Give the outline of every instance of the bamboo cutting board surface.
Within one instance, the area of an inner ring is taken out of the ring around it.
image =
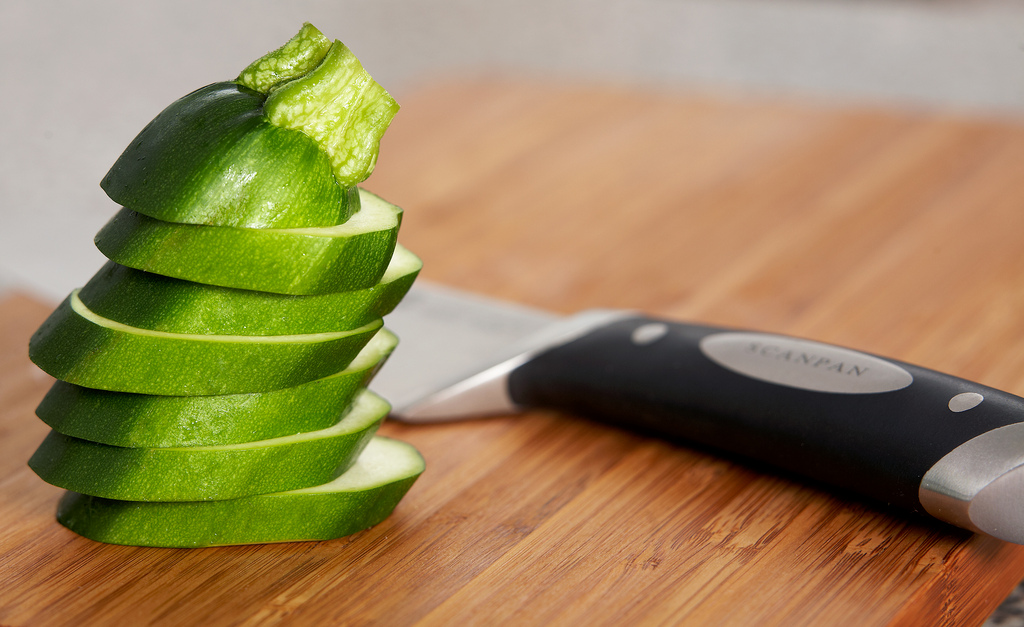
[[[1024,394],[1024,124],[944,115],[496,80],[443,83],[411,94],[383,143],[380,164],[366,187],[406,208],[402,241],[426,261],[422,278],[564,313],[595,306],[633,308],[664,316],[806,336],[924,365]],[[389,520],[372,529],[338,541],[183,550],[107,546],[79,538],[53,521],[59,491],[38,480],[24,464],[47,430],[32,412],[51,381],[27,362],[27,338],[54,305],[13,294],[0,305],[0,624],[327,625],[662,624],[713,625],[979,625],[1024,576],[1024,549],[906,516],[705,451],[662,443],[552,412],[424,427],[386,423],[381,432],[417,445],[429,468]]]

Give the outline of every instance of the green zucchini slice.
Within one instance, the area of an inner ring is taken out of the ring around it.
[[[125,209],[116,214],[96,235],[95,244],[107,258],[121,265],[165,276],[211,285],[294,295],[321,294],[369,288],[380,281],[394,252],[402,213],[401,209],[364,190],[360,190],[361,209],[345,223],[333,227],[290,229],[263,229],[177,224],[154,219]]]
[[[352,185],[342,186],[334,176],[330,158],[317,142],[302,132],[272,124],[263,113],[265,96],[229,81],[205,86],[172,103],[140,132],[101,180],[101,187],[113,201],[137,212],[164,221],[195,224],[257,228],[287,228],[332,226],[343,222],[358,209],[358,197]]]
[[[349,331],[300,335],[258,336],[177,334],[130,327],[98,316],[82,304],[74,291],[50,316],[30,339],[29,358],[43,370],[58,379],[86,387],[112,391],[183,396],[262,392],[294,386],[327,376],[345,368],[383,325],[380,319]]]
[[[375,436],[352,467],[333,481],[317,487],[220,501],[160,503],[142,503],[113,500],[68,492],[58,506],[58,521],[74,532],[96,541],[123,545],[182,548],[261,543],[325,540],[346,536],[376,525],[388,517],[425,468],[423,457],[409,444]]]
[[[361,389],[367,385],[396,346],[399,340],[389,330],[381,329],[346,369],[332,375],[293,387],[267,392],[202,396],[163,396],[106,391],[87,388],[57,380],[36,409],[37,416],[55,431],[68,436],[121,447],[170,447],[220,445],[267,439],[326,428],[333,424]]]
[[[219,446],[151,448],[116,447],[71,437],[51,431],[29,461],[29,467],[46,482],[75,492],[123,500],[146,501],[175,501],[220,500],[320,485],[333,479],[350,466],[375,432],[390,408],[386,401],[368,391],[362,391],[348,412],[327,429],[259,441]]]
[[[236,335],[279,335],[330,332],[354,328],[390,313],[410,288],[422,266],[420,259],[398,244],[384,275],[376,285],[359,290],[306,296],[286,295],[205,285],[136,270],[109,262],[78,292],[83,304],[98,315],[131,326],[165,332]]]

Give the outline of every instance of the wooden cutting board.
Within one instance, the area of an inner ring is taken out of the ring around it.
[[[426,260],[423,278],[561,312],[592,306],[630,307],[666,316],[807,336],[925,365],[1024,394],[1024,124],[935,114],[495,80],[441,83],[410,95],[383,144],[380,165],[367,187],[407,208],[402,241]],[[435,426],[384,425],[383,432],[418,446],[429,468],[391,518],[369,531],[331,542],[178,550],[107,546],[79,538],[53,521],[59,491],[38,480],[24,464],[47,430],[31,413],[50,382],[26,360],[27,338],[54,305],[15,294],[0,306],[0,625],[472,624],[979,625],[1024,576],[1024,548],[884,511],[885,507],[824,492],[755,466],[547,412]]]

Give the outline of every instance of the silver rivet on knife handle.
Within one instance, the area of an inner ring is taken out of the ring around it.
[[[991,430],[967,441],[940,459],[922,478],[919,491],[920,502],[927,512],[935,517],[960,527],[988,534],[1010,542],[1024,543],[1024,448],[1024,423],[1016,423]]]

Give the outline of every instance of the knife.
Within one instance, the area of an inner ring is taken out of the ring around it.
[[[689,441],[749,458],[897,507],[1013,543],[1024,544],[1024,398],[917,366],[819,342],[774,334],[682,323],[622,310],[591,310],[564,317],[419,281],[385,323],[401,338],[400,346],[375,378],[372,388],[393,403],[392,418],[417,423],[507,414],[534,408],[564,410],[615,426],[674,441]]]

